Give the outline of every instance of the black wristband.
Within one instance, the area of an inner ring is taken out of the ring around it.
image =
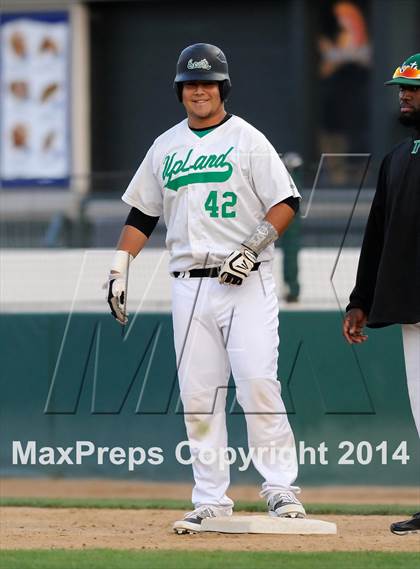
[[[149,216],[145,214],[138,209],[133,206],[128,215],[126,220],[125,225],[129,225],[136,228],[149,237],[153,231],[160,217],[155,217]]]

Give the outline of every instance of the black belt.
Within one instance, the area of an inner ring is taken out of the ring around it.
[[[192,270],[180,272],[175,271],[170,274],[175,278],[200,278],[211,277],[209,278],[217,277],[219,273],[220,267],[212,267],[212,268],[190,269]],[[254,265],[251,271],[257,271],[261,263],[257,261]]]

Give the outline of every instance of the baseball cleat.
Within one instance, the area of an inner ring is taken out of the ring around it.
[[[413,515],[410,519],[398,522],[392,523],[390,527],[391,532],[397,535],[404,535],[411,534],[420,533],[420,512]]]
[[[292,491],[283,491],[272,495],[267,502],[269,515],[273,517],[302,518],[306,518],[306,513],[303,506]]]
[[[204,519],[222,516],[228,516],[232,515],[232,508],[228,507],[208,506],[203,505],[190,512],[187,513],[182,520],[176,521],[173,525],[173,530],[179,535],[184,534],[197,533],[202,531],[201,523]]]

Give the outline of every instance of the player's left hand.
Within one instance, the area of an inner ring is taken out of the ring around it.
[[[257,256],[251,249],[244,247],[239,250],[234,251],[225,259],[220,268],[218,279],[220,283],[232,285],[241,285],[244,279],[248,276],[257,260]]]

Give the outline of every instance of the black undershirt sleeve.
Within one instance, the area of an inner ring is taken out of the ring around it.
[[[133,206],[128,215],[126,220],[125,225],[129,225],[135,227],[143,233],[149,238],[155,227],[160,217],[155,217],[149,216],[145,214],[138,209]]]
[[[281,201],[280,203],[284,203],[286,204],[294,210],[295,214],[299,211],[300,203],[300,199],[296,197],[291,196]]]

